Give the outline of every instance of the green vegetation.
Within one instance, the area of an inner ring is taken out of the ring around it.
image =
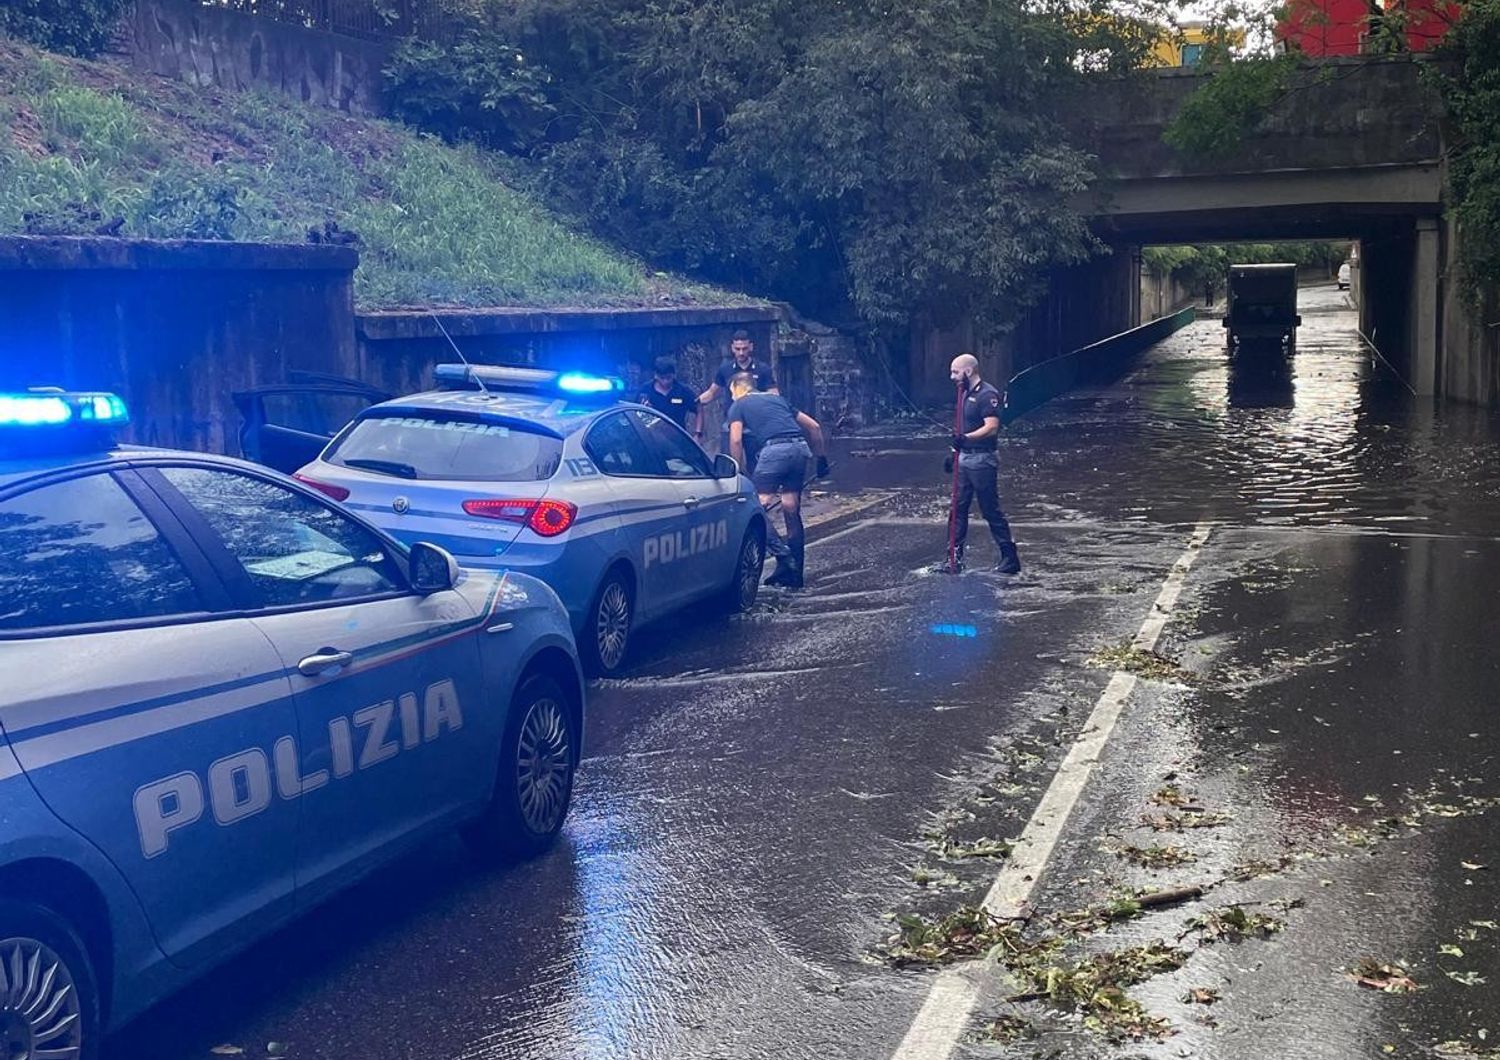
[[[1179,113],[1164,131],[1163,138],[1167,144],[1185,155],[1208,159],[1219,158],[1232,154],[1275,104],[1287,94],[1297,62],[1295,55],[1288,54],[1232,61],[1214,67],[1211,79],[1187,99]]]
[[[1351,246],[1342,240],[1280,243],[1217,245],[1184,245],[1146,248],[1143,253],[1143,262],[1159,274],[1173,276],[1190,290],[1216,292],[1226,287],[1230,266],[1238,264],[1293,263],[1307,270],[1332,272],[1349,257]]]
[[[395,123],[365,120],[257,94],[206,94],[162,79],[143,80],[112,66],[51,57],[0,38],[0,110],[10,135],[0,137],[0,232],[305,242],[309,237],[360,246],[355,296],[366,307],[430,304],[632,305],[732,300],[732,296],[655,273],[598,240],[573,230],[524,191],[527,181],[517,163],[467,146],[449,146]]]
[[[0,0],[0,32],[26,40],[52,51],[75,56],[93,57],[104,49],[126,5],[126,0]]]
[[[968,315],[997,328],[1014,319],[1044,291],[1047,269],[1086,259],[1098,246],[1069,200],[1089,182],[1090,159],[1067,145],[1058,117],[1095,71],[1137,66],[1158,33],[1114,3],[933,0],[919,4],[832,4],[819,0],[749,0],[714,5],[687,0],[453,0],[458,29],[442,41],[411,41],[387,69],[403,117],[440,135],[523,155],[537,165],[550,196],[587,219],[597,232],[663,266],[788,299],[819,319],[898,332],[917,316],[943,322]],[[1161,4],[1135,0],[1136,14]]]
[[[1448,156],[1453,203],[1451,213],[1459,232],[1460,279],[1467,299],[1477,304],[1484,289],[1500,283],[1500,0],[1470,0],[1449,39],[1447,51],[1457,64],[1456,73],[1438,78],[1451,119],[1451,133],[1456,141]]]

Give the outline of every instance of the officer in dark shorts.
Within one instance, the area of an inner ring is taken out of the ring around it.
[[[723,419],[720,436],[720,452],[728,452],[728,412],[734,399],[730,391],[730,379],[739,372],[751,372],[755,377],[755,389],[760,392],[773,391],[776,385],[771,364],[755,357],[755,344],[746,331],[738,329],[731,338],[730,357],[720,365],[710,386],[697,397],[701,407],[719,398]],[[753,459],[758,439],[752,439],[747,449]]]
[[[976,499],[996,541],[999,557],[994,570],[1009,575],[1021,572],[1020,560],[998,494],[998,443],[1002,397],[998,390],[980,378],[978,361],[972,354],[962,354],[952,361],[949,378],[963,387],[963,430],[953,436],[952,442],[958,463],[959,485],[956,514],[956,561],[962,565],[971,504]]]
[[[639,404],[647,405],[671,420],[698,439],[702,436],[701,414],[697,394],[677,380],[677,367],[675,358],[668,356],[659,356],[653,364],[654,380],[652,384],[644,388],[636,399]]]
[[[800,512],[801,493],[806,483],[807,462],[816,454],[818,478],[829,474],[823,433],[814,418],[793,408],[783,396],[758,390],[755,372],[735,373],[728,384],[734,400],[728,414],[729,452],[745,468],[745,435],[752,434],[761,441],[759,453],[748,473],[755,486],[762,506],[768,508],[779,498],[786,525],[785,541],[771,526],[767,548],[777,560],[776,569],[766,583],[795,589],[803,586],[805,534]]]

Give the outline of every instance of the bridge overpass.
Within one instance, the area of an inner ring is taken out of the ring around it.
[[[1430,58],[1328,60],[1297,69],[1285,94],[1234,153],[1211,160],[1185,158],[1165,143],[1161,135],[1189,97],[1213,75],[1193,70],[1164,70],[1117,82],[1110,92],[1095,92],[1073,109],[1075,138],[1098,157],[1101,179],[1084,204],[1102,238],[1122,251],[1147,244],[1349,238],[1361,243],[1361,268],[1355,282],[1363,330],[1417,391],[1489,404],[1500,398],[1493,344],[1460,304],[1450,278],[1454,237],[1443,217],[1444,189],[1442,103],[1430,79]]]

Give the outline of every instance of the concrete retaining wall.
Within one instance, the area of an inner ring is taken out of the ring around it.
[[[130,441],[218,452],[232,451],[239,421],[228,398],[231,391],[283,380],[292,369],[305,368],[349,375],[358,368],[352,311],[352,274],[358,258],[351,249],[330,247],[16,237],[0,239],[0,388],[46,385],[119,391],[133,407]]]
[[[389,43],[364,40],[298,26],[219,7],[206,7],[191,0],[136,0],[124,28],[129,61],[140,70],[185,81],[196,86],[240,91],[255,88],[280,92],[307,103],[368,115],[382,111],[382,71],[392,51]]]
[[[1139,321],[1140,263],[1133,247],[1121,246],[1085,265],[1055,271],[1050,278],[1048,295],[1009,332],[998,336],[986,335],[969,319],[949,328],[921,327],[914,330],[909,355],[910,389],[920,402],[950,402],[949,362],[960,352],[971,352],[980,359],[983,379],[1006,379],[1033,365],[1131,328]]]
[[[128,441],[216,452],[237,452],[238,417],[231,392],[287,381],[294,370],[347,377],[399,395],[431,387],[433,366],[458,359],[432,314],[424,312],[354,314],[351,281],[358,255],[351,249],[318,246],[15,237],[0,240],[0,390],[42,385],[118,391],[135,411]],[[654,357],[667,352],[678,356],[680,378],[697,389],[709,384],[736,330],[748,330],[762,352],[772,357],[789,395],[831,425],[866,415],[871,404],[853,340],[821,325],[791,317],[779,306],[756,304],[649,309],[441,311],[442,326],[472,362],[578,368],[622,374],[632,386],[646,384]]]

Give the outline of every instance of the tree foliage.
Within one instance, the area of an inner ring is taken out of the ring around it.
[[[786,299],[835,321],[899,328],[917,314],[942,321],[969,313],[993,325],[1005,324],[1038,297],[1048,269],[1087,258],[1096,245],[1069,199],[1088,185],[1091,159],[1068,145],[1055,116],[1089,69],[1117,70],[1137,64],[1157,34],[1146,19],[1106,17],[1103,2],[930,0],[916,5],[838,0],[463,0],[471,12],[448,40],[410,42],[389,67],[391,93],[407,119],[450,138],[465,137],[532,158],[551,196],[588,219],[596,230],[659,264]]]
[[[1446,52],[1456,63],[1456,72],[1438,77],[1451,120],[1450,134],[1454,141],[1449,154],[1449,175],[1453,217],[1459,232],[1460,278],[1468,298],[1475,301],[1484,287],[1500,284],[1500,0],[1469,0],[1447,43]]]
[[[1348,258],[1352,246],[1346,241],[1304,241],[1300,242],[1182,245],[1146,248],[1143,254],[1144,263],[1161,274],[1171,275],[1189,289],[1217,291],[1226,287],[1230,266],[1243,264],[1292,263],[1304,268],[1334,270]]]
[[[82,57],[91,57],[100,53],[108,44],[128,0],[0,0],[0,31],[31,42],[47,50]]]

